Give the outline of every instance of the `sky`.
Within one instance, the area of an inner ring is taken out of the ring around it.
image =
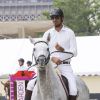
[[[87,72],[89,73],[96,72],[100,72],[100,43],[99,45],[100,41],[100,36],[86,36],[82,37],[76,37],[77,43],[78,54],[77,57],[73,57],[71,63],[73,70],[76,73],[83,73]],[[20,58],[24,58],[25,60],[25,67],[26,65],[27,60],[32,60],[32,56],[33,44],[30,43],[29,39],[8,39],[6,40],[0,40],[0,75],[4,74],[8,74],[15,73],[19,66],[18,63],[18,59]]]

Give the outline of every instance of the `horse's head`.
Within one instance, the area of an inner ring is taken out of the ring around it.
[[[38,63],[39,67],[43,68],[48,62],[50,58],[50,56],[49,47],[47,42],[41,39],[42,40],[35,41],[34,39],[30,39],[31,43],[35,44],[34,45],[33,50],[33,55],[35,59],[37,65]]]

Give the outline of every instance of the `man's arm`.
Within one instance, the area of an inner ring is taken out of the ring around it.
[[[70,42],[70,52],[71,52],[75,55],[73,56],[77,56],[77,47],[76,38],[74,33],[73,30],[71,35]]]
[[[51,57],[51,61],[56,64],[59,65],[62,63],[60,59],[57,57]]]
[[[62,47],[57,43],[55,46],[56,49],[61,52],[64,52],[64,48]]]

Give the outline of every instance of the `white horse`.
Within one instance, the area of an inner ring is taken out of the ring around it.
[[[31,39],[31,41],[34,45],[33,52],[37,65],[36,68],[37,66],[37,79],[36,79],[37,81],[35,86],[34,87],[32,94],[31,100],[68,100],[67,95],[66,97],[66,93],[62,84],[56,72],[52,66],[52,62],[50,60],[50,54],[49,50],[48,43],[44,41],[37,41],[37,42]],[[83,81],[78,77],[76,75],[76,79],[78,92],[77,100],[89,100],[89,92],[87,87]]]

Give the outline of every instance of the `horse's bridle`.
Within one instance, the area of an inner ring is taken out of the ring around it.
[[[63,60],[64,61],[60,61],[62,62],[66,61],[70,59],[74,56],[74,54],[70,52],[64,52],[58,51],[54,51],[50,53],[50,52],[49,50],[49,54],[46,60],[45,66],[46,64],[47,66],[47,62],[48,63],[50,59],[50,55],[57,52],[64,53],[71,54],[72,56],[68,58]],[[34,51],[33,50],[32,59],[32,63],[33,61],[33,56],[34,58],[36,63],[35,64],[30,67],[32,67],[38,64],[34,55]],[[42,42],[43,43],[45,43],[48,47],[48,43],[44,41],[38,41],[33,44],[35,45]]]
[[[45,56],[46,60],[45,65],[47,65],[48,61],[49,63],[50,57],[50,51],[48,51],[49,53],[47,59]],[[34,46],[39,43],[41,43],[41,42],[46,44],[48,47],[48,43],[44,41],[38,41],[34,43]],[[35,56],[34,55],[34,50],[32,56],[32,60],[33,62],[33,57],[34,57],[36,64],[34,65],[37,65],[38,64]],[[43,56],[42,54],[41,56]]]

